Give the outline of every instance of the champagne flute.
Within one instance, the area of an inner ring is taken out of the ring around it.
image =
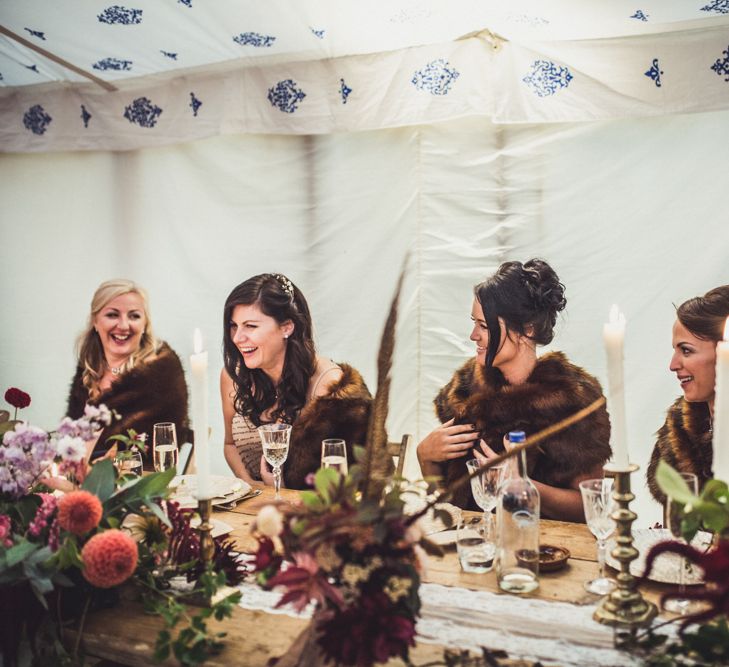
[[[667,525],[672,535],[681,542],[686,543],[681,533],[682,511],[682,505],[668,497],[666,508]],[[695,605],[691,600],[680,597],[666,600],[663,605],[664,610],[680,615],[685,615],[694,611]],[[679,595],[683,595],[685,591],[685,580],[686,560],[680,555],[678,561],[678,573]],[[698,495],[698,480],[696,475],[692,473],[681,472],[680,475],[693,495]]]
[[[171,422],[163,422],[161,423],[155,423],[153,427],[153,453],[154,469],[158,472],[162,472],[172,467],[176,467],[178,458],[178,450],[175,424]]]
[[[287,459],[291,429],[291,425],[283,423],[276,423],[272,424],[265,424],[258,427],[258,431],[262,444],[263,450],[263,454],[266,460],[273,468],[275,495],[276,500],[280,499],[280,493],[282,466]]]
[[[617,582],[613,579],[605,576],[606,542],[615,529],[615,523],[611,515],[614,509],[614,502],[612,498],[613,482],[611,478],[597,478],[585,480],[579,483],[587,525],[590,530],[597,540],[597,553],[599,568],[599,574],[597,578],[585,582],[584,586],[587,591],[599,595],[606,595],[616,588]]]
[[[321,468],[332,468],[345,477],[348,471],[347,457],[345,440],[341,439],[325,439],[322,441],[321,464]]]

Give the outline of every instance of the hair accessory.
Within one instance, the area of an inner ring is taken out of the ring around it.
[[[285,275],[276,273],[278,274],[273,274],[274,278],[278,281],[280,285],[290,298],[293,302],[294,296],[294,290],[292,282],[288,279]]]

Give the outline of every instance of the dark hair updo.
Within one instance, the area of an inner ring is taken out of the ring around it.
[[[238,413],[247,417],[257,426],[261,424],[260,414],[277,403],[277,408],[271,413],[270,420],[293,423],[305,403],[310,380],[316,369],[316,352],[313,337],[313,328],[309,308],[303,294],[285,275],[265,273],[252,277],[235,287],[225,301],[223,321],[224,328],[223,343],[224,366],[235,384],[234,406]],[[247,368],[238,349],[231,338],[230,332],[233,310],[238,305],[256,305],[266,315],[275,319],[280,326],[290,320],[295,327],[287,339],[283,370],[278,386],[274,386],[273,382],[263,370]]]
[[[544,260],[532,259],[524,263],[513,261],[503,263],[491,277],[473,288],[475,295],[481,305],[489,332],[489,341],[485,366],[491,367],[501,345],[501,331],[498,318],[503,318],[507,331],[513,331],[542,345],[551,342],[558,312],[565,308],[564,286],[560,281],[556,273]]]
[[[723,285],[713,289],[702,296],[695,297],[684,302],[677,309],[677,318],[690,332],[698,338],[705,340],[720,341],[723,337],[726,319],[729,315],[729,285]]]

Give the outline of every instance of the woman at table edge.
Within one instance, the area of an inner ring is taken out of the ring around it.
[[[224,308],[224,367],[221,371],[220,385],[225,427],[224,454],[233,474],[249,483],[263,481],[271,486],[273,479],[262,453],[262,447],[256,428],[263,423],[282,422],[292,424],[289,454],[283,469],[284,485],[290,488],[306,488],[306,476],[320,467],[321,441],[326,438],[341,438],[346,441],[348,460],[352,462],[353,444],[364,444],[371,401],[371,396],[359,372],[347,364],[336,364],[316,353],[310,312],[304,295],[285,275],[265,273],[252,277],[234,288],[226,300]]]
[[[167,343],[157,339],[153,331],[146,292],[134,282],[126,279],[113,279],[102,283],[93,294],[87,327],[78,339],[78,366],[70,387],[66,414],[73,419],[82,417],[87,402],[95,405],[104,404],[122,417],[105,428],[94,443],[88,445],[94,447],[92,459],[102,455],[110,448],[106,441],[112,435],[125,434],[128,429],[147,434],[148,438],[144,460],[145,468],[152,469],[152,447],[151,438],[154,422],[175,422],[179,443],[191,440],[187,410],[188,394],[183,369],[178,356]]]
[[[656,483],[655,475],[659,460],[664,460],[678,471],[697,474],[699,491],[708,479],[712,478],[713,449],[712,436],[715,390],[716,343],[723,338],[724,325],[729,314],[729,285],[723,285],[684,302],[677,309],[672,331],[673,354],[669,366],[671,372],[675,373],[683,393],[669,408],[664,423],[657,433],[657,438],[647,470],[647,482],[652,495],[660,503],[665,505],[666,497]]]
[[[560,352],[552,352],[537,358],[536,346],[551,342],[557,315],[565,306],[564,287],[553,269],[545,261],[533,259],[526,262],[505,262],[489,279],[475,287],[471,316],[474,324],[470,338],[476,345],[476,356],[468,360],[440,391],[434,401],[438,418],[443,423],[419,443],[417,451],[423,475],[442,475],[447,486],[466,472],[465,461],[473,456],[490,458],[504,450],[506,433],[514,429],[534,433],[590,404],[603,394],[598,380],[571,362]],[[578,423],[544,441],[538,448],[528,453],[527,466],[531,478],[540,493],[542,517],[568,521],[585,521],[579,486],[581,480],[603,476],[602,466],[611,457],[609,416],[603,406]],[[469,490],[464,488],[454,503],[475,508]]]

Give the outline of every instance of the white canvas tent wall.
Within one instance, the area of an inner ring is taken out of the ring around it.
[[[726,3],[575,3],[390,3],[379,5],[308,3],[207,3],[166,1],[112,5],[96,1],[66,7],[45,2],[6,2],[0,10],[0,24],[118,89],[109,92],[7,38],[0,45],[0,172],[3,254],[0,270],[3,317],[0,386],[22,386],[35,398],[27,417],[50,428],[63,413],[66,388],[73,369],[72,340],[83,325],[92,291],[101,280],[123,274],[149,287],[156,330],[186,358],[194,327],[201,327],[219,367],[221,305],[232,285],[257,272],[286,272],[309,296],[322,352],[360,367],[373,389],[376,342],[402,258],[411,253],[398,341],[389,431],[424,436],[435,423],[431,402],[437,389],[473,350],[468,340],[471,288],[504,260],[546,256],[567,285],[568,307],[553,344],[605,381],[601,326],[613,301],[628,314],[626,377],[631,457],[644,468],[664,412],[679,390],[667,369],[673,305],[727,280],[727,223],[720,178],[726,171],[729,30]],[[638,479],[640,523],[648,523],[659,516]],[[110,57],[133,61],[132,71],[94,70],[91,65]],[[210,401],[215,444],[223,440],[219,401]],[[293,111],[277,84],[293,81]],[[140,23],[106,23],[97,17],[140,17]],[[216,468],[226,470],[219,450]]]

